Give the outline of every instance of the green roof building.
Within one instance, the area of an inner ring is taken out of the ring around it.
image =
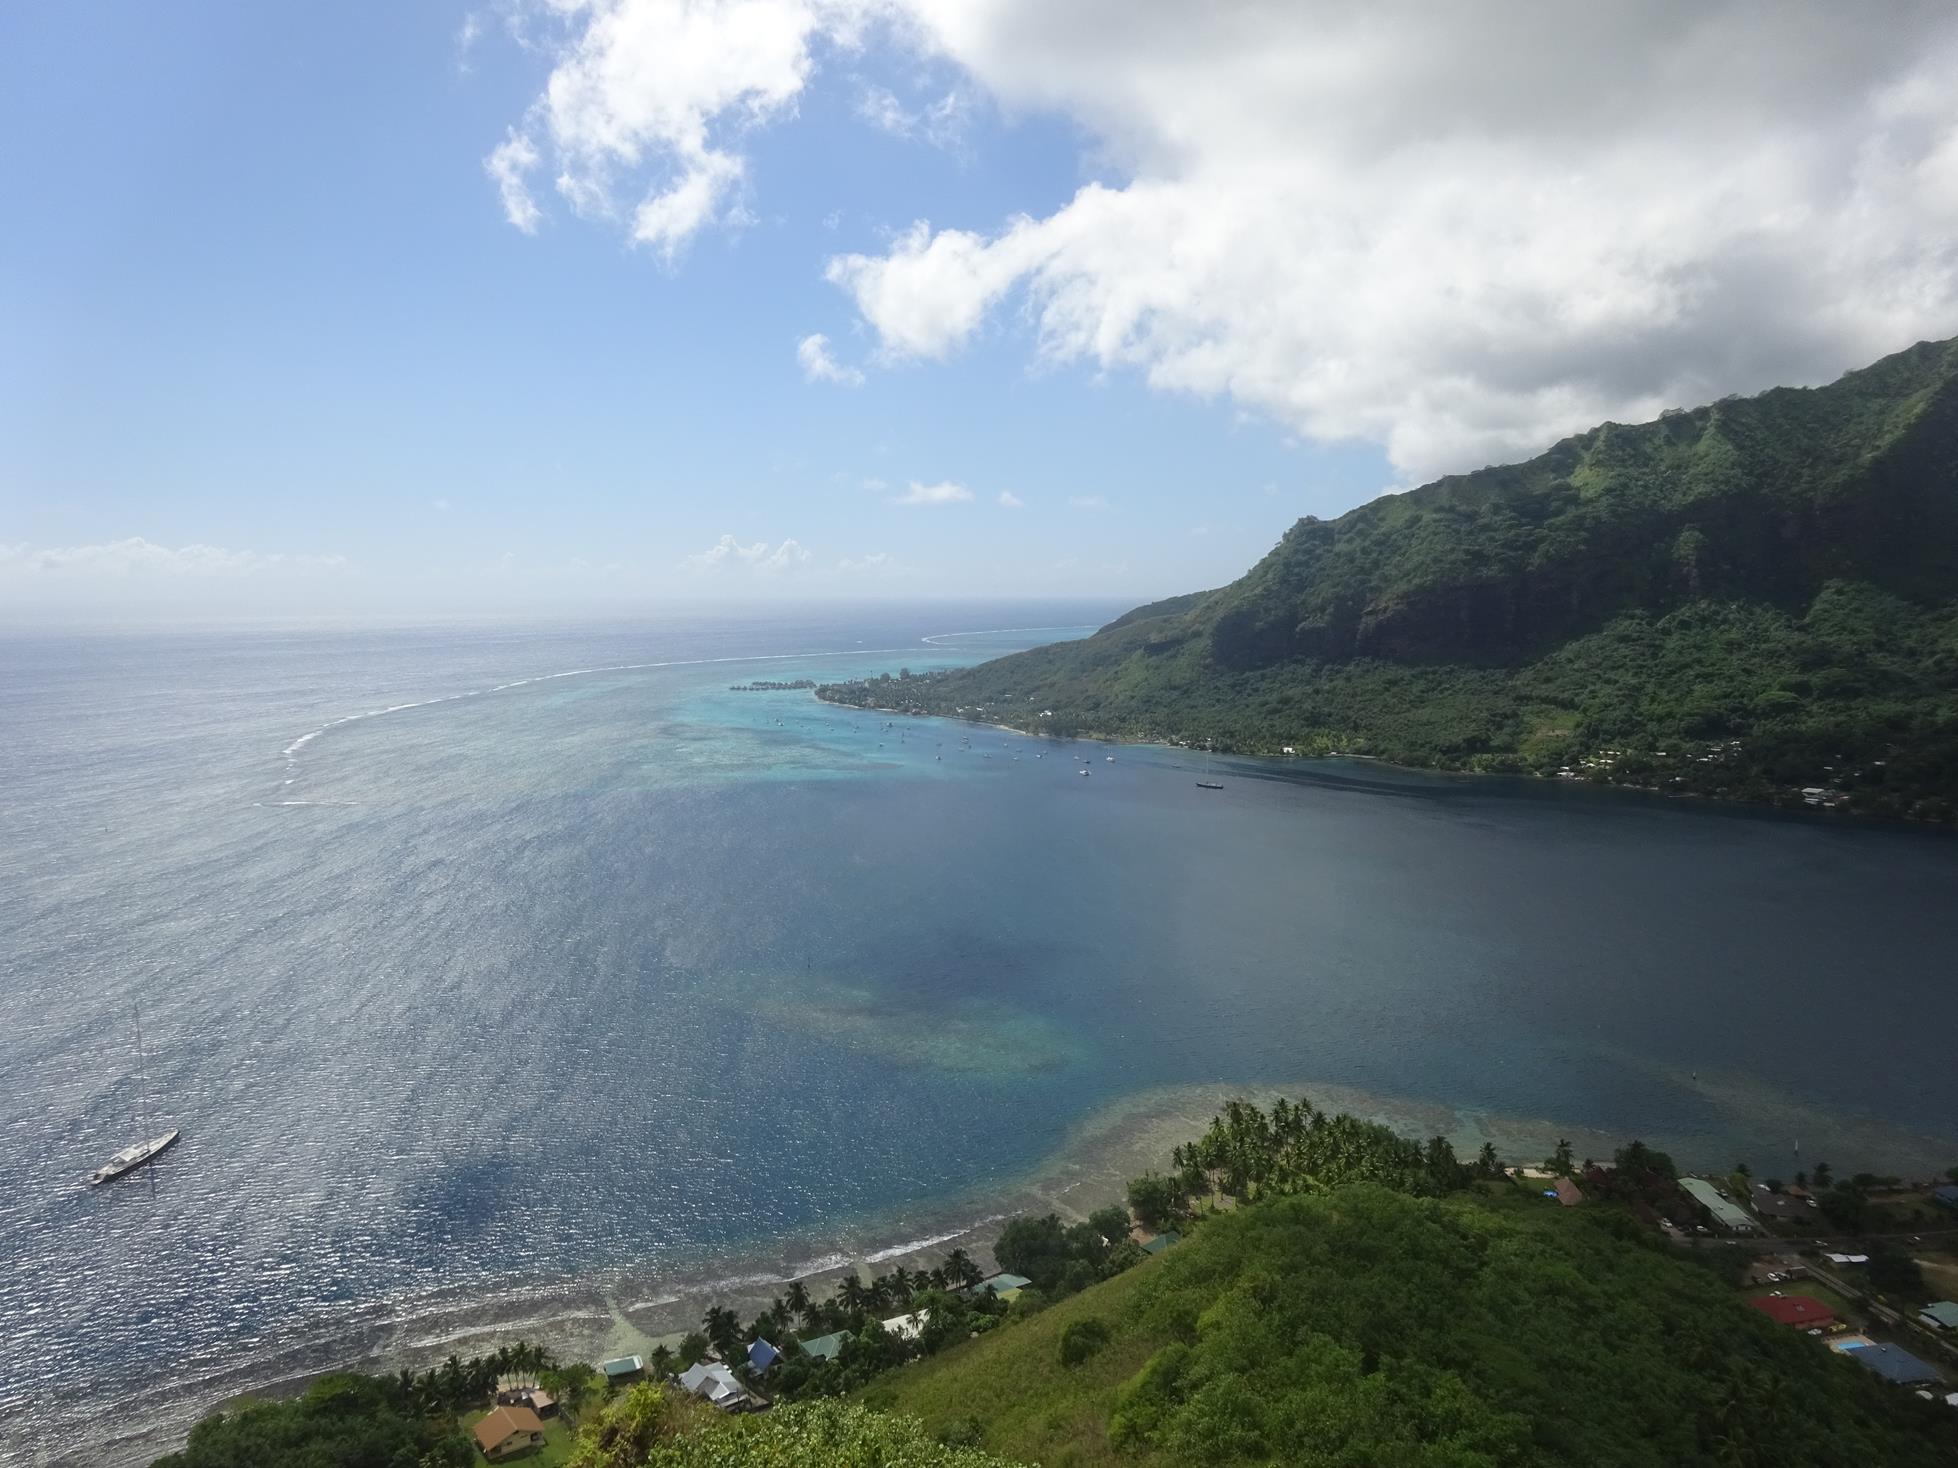
[[[1927,1323],[1940,1329],[1949,1330],[1958,1330],[1958,1303],[1947,1301],[1938,1301],[1926,1306],[1920,1313],[1921,1318]]]
[[[1759,1225],[1754,1218],[1723,1196],[1713,1184],[1697,1177],[1680,1179],[1680,1188],[1708,1210],[1718,1224],[1729,1231],[1740,1232],[1759,1231]]]
[[[849,1333],[845,1331],[839,1331],[819,1337],[798,1341],[798,1345],[805,1354],[815,1359],[822,1360],[834,1359],[839,1353],[845,1340],[849,1338]]]

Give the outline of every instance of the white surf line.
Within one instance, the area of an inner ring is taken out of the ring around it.
[[[1067,624],[1058,626],[1008,628],[938,634],[922,637],[920,641],[927,644],[934,644],[955,638],[1025,633],[1082,630],[1094,630],[1103,624]]]
[[[298,759],[305,748],[322,735],[348,724],[403,711],[482,697],[546,681],[614,672],[773,661],[798,661],[817,658],[894,655],[912,650],[908,647],[753,655],[743,655],[608,665],[535,675],[486,688],[378,708],[342,716],[297,737],[281,751],[287,766],[286,784],[292,784]],[[944,635],[987,635],[985,633]]]

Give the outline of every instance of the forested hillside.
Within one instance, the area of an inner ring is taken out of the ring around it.
[[[865,1393],[869,1403],[922,1419],[933,1432],[1029,1463],[1088,1465],[1393,1464],[1408,1468],[1493,1468],[1497,1465],[1777,1464],[1779,1468],[1849,1464],[1933,1465],[1958,1452],[1958,1413],[1890,1386],[1813,1341],[1751,1312],[1708,1268],[1675,1257],[1616,1210],[1561,1210],[1518,1188],[1423,1199],[1368,1183],[1274,1198],[1207,1220],[1175,1249],[1037,1314],[885,1378]]]
[[[1560,774],[1741,799],[1818,803],[1946,821],[1958,813],[1958,342],[1921,344],[1819,389],[1782,389],[1574,436],[1529,462],[1453,476],[1326,521],[1305,517],[1237,583],[1136,609],[1090,637],[943,674],[824,688],[834,701],[975,718],[1038,731],[1203,743],[1243,752],[1353,753],[1436,767]]]

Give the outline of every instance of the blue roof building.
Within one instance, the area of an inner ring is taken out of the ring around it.
[[[781,1353],[764,1339],[758,1338],[748,1347],[747,1357],[750,1368],[757,1372],[764,1372],[778,1360]]]
[[[1844,1348],[1842,1353],[1893,1382],[1904,1385],[1913,1385],[1938,1382],[1939,1376],[1935,1369],[1903,1348],[1892,1343],[1874,1343]]]
[[[1948,1208],[1958,1210],[1958,1184],[1946,1184],[1933,1189],[1931,1195],[1934,1201]]]

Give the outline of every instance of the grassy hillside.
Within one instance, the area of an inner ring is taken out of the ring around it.
[[[1426,1200],[1358,1184],[1315,1195],[1275,1198],[1207,1222],[1175,1249],[1045,1310],[882,1379],[865,1394],[869,1404],[916,1416],[937,1433],[1013,1459],[1049,1465],[1266,1463],[1407,1465],[1773,1463],[1779,1468],[1857,1463],[1946,1464],[1958,1453],[1958,1415],[1891,1388],[1803,1336],[1760,1318],[1706,1269],[1668,1254],[1611,1211],[1563,1211],[1517,1191]],[[1106,1342],[1076,1365],[1063,1365],[1065,1342],[1103,1333]]]
[[[1605,424],[1521,465],[1490,468],[1377,500],[1330,522],[1307,517],[1237,583],[1135,609],[1090,638],[935,676],[824,688],[834,700],[983,719],[1034,730],[1204,742],[1245,752],[1366,753],[1414,765],[1558,773],[1752,800],[1799,800],[1802,786],[1828,789],[1832,803],[1946,821],[1958,813],[1958,342],[1921,344],[1821,389],[1780,389],[1630,426]]]

